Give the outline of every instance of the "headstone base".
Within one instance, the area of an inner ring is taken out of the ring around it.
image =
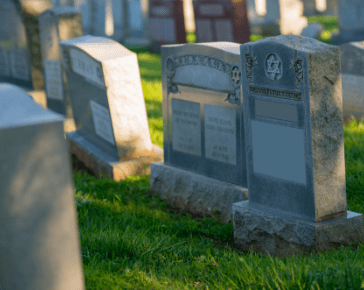
[[[338,44],[352,42],[359,42],[364,40],[364,30],[359,30],[361,31],[343,31],[337,34],[333,34],[331,40],[329,40],[333,43]]]
[[[70,149],[70,153],[72,154],[92,172],[97,176],[103,175],[111,178],[117,181],[124,179],[129,176],[136,175],[150,174],[150,164],[153,162],[163,161],[164,155],[163,149],[153,144],[154,153],[148,156],[144,156],[136,159],[125,161],[120,161],[104,152],[81,136],[76,131],[66,134],[66,138],[69,143]]]
[[[151,189],[155,192],[171,206],[190,213],[205,216],[217,217],[221,222],[226,223],[232,220],[232,205],[236,202],[248,199],[248,189],[201,175],[166,165],[163,162],[151,164],[151,168],[150,183]]]
[[[345,245],[349,246],[354,245],[358,242],[364,242],[363,215],[353,212],[347,211],[347,216],[341,217],[326,221],[316,223],[255,206],[249,204],[249,200],[233,204],[233,213],[234,235],[235,244],[245,250],[249,250],[260,253],[281,256],[296,256],[313,251],[321,251],[336,248],[341,245]]]

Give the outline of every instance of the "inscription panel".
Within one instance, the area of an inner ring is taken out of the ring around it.
[[[205,105],[204,108],[205,141],[205,152],[206,158],[234,165],[237,164],[236,160],[237,156],[236,151],[236,138],[237,134],[236,129],[236,114],[235,110],[211,105]]]
[[[224,16],[224,6],[219,4],[204,4],[199,6],[199,11],[201,15],[201,16],[218,17]]]
[[[172,98],[172,134],[173,150],[181,152],[198,156],[201,156],[201,121],[200,104],[198,103]]]
[[[11,73],[14,78],[22,80],[29,81],[30,79],[30,75],[29,70],[30,72],[29,63],[27,57],[27,53],[24,49],[14,48],[10,50],[10,57]]]
[[[74,72],[79,74],[85,77],[85,79],[92,83],[95,83],[102,86],[105,86],[103,76],[101,64],[91,58],[91,57],[84,53],[75,49],[70,48],[72,49],[69,50],[71,60],[72,68]]]
[[[263,117],[276,119],[281,120],[298,123],[298,117],[297,106],[288,104],[278,103],[274,103],[272,102],[255,99],[255,112],[256,116],[260,116]]]
[[[95,102],[91,100],[90,102],[91,106],[91,108],[94,124],[96,134],[105,140],[113,145],[115,145],[115,141],[112,126],[110,114],[109,110]]]
[[[53,99],[63,101],[63,79],[62,74],[61,65],[59,61],[51,60],[45,60],[44,63],[45,76],[46,86],[47,97]]]
[[[253,166],[254,172],[260,173],[279,178],[304,184],[306,184],[304,146],[304,139],[303,130],[294,128],[256,121],[252,121],[253,162]]]

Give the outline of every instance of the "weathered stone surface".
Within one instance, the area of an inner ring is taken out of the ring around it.
[[[245,250],[251,250],[266,254],[282,256],[301,255],[311,251],[319,251],[332,249],[336,248],[340,245],[352,246],[359,242],[364,242],[363,215],[348,211],[347,216],[337,218],[329,221],[315,222],[304,220],[298,218],[255,206],[249,205],[249,201],[244,201],[233,204],[233,213],[234,235],[235,244]]]
[[[53,4],[51,0],[14,0],[22,16],[25,27],[27,37],[29,53],[30,55],[31,72],[33,83],[34,90],[44,90],[44,83],[43,64],[41,56],[40,34],[39,31],[39,15],[46,10],[53,7]]]
[[[221,222],[226,223],[232,220],[232,204],[236,202],[248,199],[248,189],[190,172],[165,165],[162,163],[153,163],[151,166],[150,185],[152,190],[154,191],[171,206],[175,207],[188,212],[205,216],[211,216],[215,217],[218,212],[218,217]]]
[[[49,290],[84,290],[84,282],[75,203],[68,148],[64,137],[63,124],[63,118],[59,115],[43,108],[34,102],[31,97],[22,90],[15,86],[7,84],[0,84],[0,233],[0,290],[21,290],[26,289]]]
[[[75,131],[67,134],[66,137],[69,143],[71,153],[97,176],[103,175],[111,178],[117,181],[124,179],[129,176],[136,175],[150,174],[150,164],[153,162],[163,161],[163,149],[153,144],[153,154],[125,161],[120,161],[116,158],[108,154],[84,138]]]
[[[61,54],[60,41],[79,37],[83,35],[82,22],[82,17],[80,12],[76,9],[72,7],[55,7],[47,10],[39,16],[39,26],[41,41],[42,63],[43,61],[45,76],[45,88],[47,100],[47,107],[52,110],[65,116],[68,124],[74,123],[72,109],[69,95],[66,83],[66,76],[64,70],[61,65]],[[66,132],[74,131],[76,126],[65,126]]]

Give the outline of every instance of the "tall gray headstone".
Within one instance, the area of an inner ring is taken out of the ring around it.
[[[340,45],[341,55],[342,79],[342,94],[343,98],[344,118],[350,119],[352,115],[356,119],[364,119],[364,45],[361,41],[356,43],[349,43]]]
[[[247,0],[248,15],[251,33],[262,35],[270,35],[272,36],[282,34],[300,34],[303,28],[307,26],[307,19],[301,15],[303,15],[303,3],[299,0],[272,0],[266,1],[266,14],[262,15],[258,14],[255,0]]]
[[[146,111],[139,70],[137,55],[111,39],[86,35],[85,36],[61,42],[63,61],[67,79],[67,84],[77,131],[67,134],[67,137],[71,144],[71,152],[96,174],[102,173],[117,180],[136,174],[148,174],[150,162],[162,160],[163,150],[151,142]]]
[[[20,12],[17,8],[16,3],[12,0],[2,0],[0,3],[0,82],[6,82],[16,84],[32,91],[33,87],[31,73],[31,68],[27,37],[25,27]]]
[[[358,241],[364,241],[363,218],[361,214],[347,211],[346,194],[344,146],[341,83],[340,48],[306,37],[282,35],[242,45],[241,50],[242,73],[244,102],[245,146],[247,162],[249,201],[233,204],[235,243],[245,249],[282,255],[300,254],[307,250],[326,250],[338,244],[350,245]]]
[[[126,45],[136,45],[149,46],[151,42],[149,36],[147,27],[148,23],[148,0],[126,0],[125,5],[124,13],[121,17],[127,19],[127,23],[125,23],[125,34],[121,42]]]
[[[84,290],[84,283],[73,186],[68,148],[64,135],[62,117],[37,105],[24,91],[13,85],[2,83],[0,87],[0,229],[0,290],[21,290],[26,289],[49,290]]]
[[[45,88],[47,100],[47,107],[52,110],[66,116],[67,120],[65,123],[65,131],[67,132],[75,130],[71,105],[66,84],[66,77],[61,65],[61,54],[60,41],[79,37],[83,35],[82,24],[82,15],[77,9],[67,6],[62,7],[55,7],[47,10],[40,15],[39,20],[39,27],[41,39],[41,45],[42,59],[44,67],[45,83]]]
[[[364,1],[360,0],[339,0],[339,30],[339,34],[334,34],[330,40],[334,43],[342,43],[360,41],[364,41]]]
[[[202,214],[212,215],[215,209],[220,212],[220,218],[224,223],[232,220],[231,206],[233,202],[247,199],[246,163],[244,149],[244,122],[242,116],[241,77],[239,45],[235,43],[225,42],[211,43],[162,46],[163,123],[164,139],[164,163],[158,163],[152,164],[151,173],[151,188],[170,204],[179,208]]]

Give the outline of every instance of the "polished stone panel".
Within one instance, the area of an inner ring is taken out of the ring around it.
[[[137,58],[136,54],[130,51],[115,41],[106,38],[87,35],[82,37],[66,40],[61,42],[63,61],[72,108],[77,131],[73,134],[67,135],[71,143],[71,152],[80,158],[82,162],[97,174],[102,172],[97,167],[119,168],[119,163],[134,160],[138,166],[132,166],[135,170],[127,170],[129,175],[138,174],[142,171],[136,167],[144,167],[139,158],[145,157],[144,164],[147,169],[151,161],[162,161],[162,156],[160,150],[156,151],[155,147],[151,142],[149,129]],[[114,174],[115,170],[108,170],[110,177],[117,179],[122,175]],[[122,163],[126,166],[130,166],[130,163]]]

